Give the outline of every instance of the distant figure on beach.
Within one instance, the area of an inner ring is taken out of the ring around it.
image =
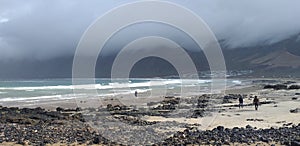
[[[253,103],[255,107],[255,110],[258,110],[259,100],[257,96],[255,96],[253,100]]]
[[[243,97],[241,95],[239,98],[239,108],[241,108],[242,107],[243,109]]]
[[[136,90],[134,94],[135,96],[136,98],[138,93]]]

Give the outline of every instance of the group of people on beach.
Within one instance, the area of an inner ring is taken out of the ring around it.
[[[253,103],[253,104],[255,108],[255,110],[258,110],[259,102],[259,100],[257,96],[254,96]],[[243,106],[243,99],[244,101],[243,96],[240,95],[238,99],[239,101],[239,108],[243,108],[244,104]],[[138,92],[136,90],[134,94],[135,96],[136,98],[138,96]]]
[[[253,104],[255,108],[255,110],[258,110],[259,100],[257,96],[255,96],[254,95]],[[243,108],[243,100],[244,100],[242,95],[241,97],[240,95],[239,100],[239,108]]]

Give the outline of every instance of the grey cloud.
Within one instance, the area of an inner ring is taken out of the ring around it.
[[[227,44],[232,47],[236,47],[256,45],[258,43],[274,43],[278,41],[282,40],[292,35],[298,34],[300,31],[300,11],[299,7],[300,5],[300,1],[294,0],[250,0],[215,0],[213,1],[197,1],[199,8],[191,8],[198,13],[208,24],[220,39],[226,40]]]
[[[44,1],[32,0],[27,1],[13,0],[2,0],[0,3],[0,19],[4,20],[7,19],[5,23],[0,21],[0,55],[1,59],[18,58],[25,58],[46,59],[66,55],[72,55],[81,36],[87,27],[98,17],[112,8],[130,1],[105,1],[93,0],[89,1],[59,0]],[[244,0],[198,0],[200,1],[190,0],[182,1],[176,0],[175,2],[181,4],[194,11],[205,20],[220,40],[225,40],[228,46],[233,48],[243,46],[255,45],[259,43],[273,43],[281,40],[300,32],[300,1],[296,0],[250,0],[252,1]]]
[[[33,0],[29,1],[15,1],[9,2],[1,1],[0,17],[1,16],[9,21],[0,24],[0,44],[1,58],[19,58],[28,57],[38,59],[46,59],[63,55],[68,55],[75,50],[76,45],[85,29],[100,15],[109,9],[114,7],[116,2],[112,3],[110,2],[103,4],[95,0],[87,4],[82,1],[74,1],[70,0],[64,1],[57,0],[51,1],[36,1]]]

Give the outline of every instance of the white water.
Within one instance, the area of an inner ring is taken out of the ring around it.
[[[211,80],[200,80],[186,79],[182,80],[178,79],[132,79],[129,81],[124,82],[120,81],[112,83],[107,81],[108,80],[103,81],[101,80],[96,83],[98,84],[82,85],[72,85],[70,80],[45,80],[23,81],[0,81],[0,102],[27,101],[48,100],[52,100],[71,99],[77,97],[88,97],[86,90],[96,89],[99,97],[114,96],[121,95],[132,94],[136,91],[139,93],[149,93],[154,90],[166,89],[170,92],[179,92],[181,87],[191,87],[191,88],[199,86],[203,89],[203,92],[209,92]],[[244,83],[239,80],[227,80],[227,85],[230,86],[240,85]],[[82,94],[74,94],[73,89],[82,91]]]

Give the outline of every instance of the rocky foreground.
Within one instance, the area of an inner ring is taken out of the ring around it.
[[[30,109],[26,108],[21,109],[17,108],[12,108],[0,107],[0,143],[5,142],[13,142],[18,144],[41,145],[58,143],[71,144],[75,143],[80,144],[91,144],[114,145],[118,144],[103,137],[95,130],[85,123],[85,121],[80,112],[80,109],[65,109],[59,108],[55,111],[47,111],[41,108]],[[279,128],[263,129],[258,129],[254,127],[248,126],[241,128],[235,127],[237,128],[230,129],[219,126],[211,130],[201,131],[191,125],[186,125],[185,130],[177,132],[163,141],[153,145],[185,145],[190,144],[213,145],[247,144],[246,145],[262,142],[269,144],[294,145],[292,146],[300,145],[300,124],[297,125],[292,123]],[[126,117],[122,116],[121,119],[126,121],[131,124],[139,126],[140,125],[148,125],[157,124],[138,119],[133,117]]]
[[[158,145],[171,145],[182,144],[186,145],[190,144],[211,145],[230,145],[234,143],[237,144],[244,144],[248,145],[253,144],[259,142],[263,142],[272,145],[278,144],[282,145],[286,145],[299,146],[300,144],[300,124],[289,127],[282,127],[277,129],[273,128],[269,129],[257,129],[250,126],[249,125],[244,128],[240,128],[236,127],[232,129],[224,128],[223,126],[219,126],[211,130],[204,131],[200,131],[194,128],[187,128],[182,132],[178,132],[160,144]]]

